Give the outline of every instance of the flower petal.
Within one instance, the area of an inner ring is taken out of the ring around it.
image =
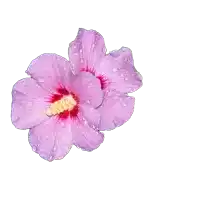
[[[29,137],[29,142],[33,150],[46,160],[51,161],[57,159],[61,159],[70,151],[72,144],[72,135],[70,125],[70,121],[59,121],[57,117],[53,117],[41,124],[31,129],[30,128]]]
[[[113,92],[110,92],[106,93],[104,100],[102,104],[98,109],[99,113],[100,113],[101,117],[99,128],[99,130],[103,131],[104,130],[111,130],[122,125],[127,121],[129,120],[133,113],[134,107],[134,101],[135,101],[133,97],[130,97],[124,94],[120,94],[122,93],[111,91]]]
[[[133,92],[138,86],[138,81],[135,80],[135,73],[130,73],[130,71],[125,68],[121,67],[120,63],[112,56],[110,55],[108,55],[104,57],[99,64],[95,66],[96,76],[98,77],[103,75],[107,82],[107,87],[104,88],[107,90],[116,90],[123,93]]]
[[[92,107],[90,106],[92,105],[86,104],[81,104],[80,107],[80,111],[85,119],[86,119],[90,127],[95,128],[93,129],[97,129],[99,125],[100,121],[100,114],[97,109],[96,109]]]
[[[87,121],[79,115],[79,116],[80,117],[75,120],[74,121],[72,126],[71,126],[73,134],[73,144],[78,147],[82,149],[82,150],[91,151],[99,147],[102,142],[103,142],[104,138],[104,134],[90,127]]]
[[[91,68],[104,56],[106,52],[104,40],[102,36],[97,32],[93,30],[87,30],[80,28],[77,36],[75,40],[70,44],[69,51],[69,58],[72,65],[73,70],[75,73],[79,72],[82,67],[87,67]]]
[[[23,129],[27,129],[39,124],[40,123],[45,120],[48,119],[47,114],[46,116],[45,111],[47,108],[48,104],[46,101],[45,97],[47,97],[48,93],[39,86],[34,79],[30,78],[26,78],[17,82],[14,86],[12,92],[12,99],[13,97],[12,106],[11,119],[13,124],[16,128]]]
[[[80,103],[87,103],[91,104],[95,108],[100,105],[103,99],[103,93],[101,89],[100,81],[94,76],[91,74],[87,72],[80,72],[76,77],[71,84],[71,89],[80,99]]]
[[[32,61],[26,72],[29,75],[33,78],[44,88],[50,91],[50,92],[54,92],[58,85],[62,85],[67,86],[70,82],[70,78],[71,74],[70,63],[65,58],[55,54],[43,54],[38,57]]]

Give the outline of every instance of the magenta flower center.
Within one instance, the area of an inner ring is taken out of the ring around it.
[[[95,76],[100,80],[101,88],[102,90],[106,88],[108,86],[109,82],[107,78],[103,75],[98,75],[95,70],[94,68],[84,67],[86,68],[82,68],[81,71],[88,72]]]
[[[68,91],[68,90],[62,87],[57,89],[57,93],[53,94],[50,98],[49,102],[51,103],[49,107],[46,111],[46,114],[49,116],[57,116],[61,119],[65,119],[69,117],[73,118],[77,116],[78,112],[78,98],[73,93],[69,92]]]

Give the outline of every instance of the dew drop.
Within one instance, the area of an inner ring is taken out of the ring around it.
[[[113,68],[113,72],[117,72],[117,68]]]
[[[94,84],[90,83],[88,84],[88,88],[90,88],[94,86],[92,85]]]
[[[126,47],[122,47],[121,49],[123,52],[127,50],[127,48]]]
[[[89,104],[91,103],[90,100],[85,101]]]
[[[131,88],[128,88],[129,91],[133,91],[133,88],[129,87]]]
[[[39,88],[41,87],[37,84],[36,83],[35,87]]]
[[[75,68],[73,64],[71,65],[71,69],[74,73],[75,69]]]
[[[49,157],[49,161],[52,161],[53,160],[53,156],[52,155]]]
[[[93,125],[92,124],[92,128],[95,130],[97,130],[97,126]]]
[[[39,79],[40,84],[41,83],[44,83],[44,79]]]
[[[126,121],[120,118],[117,118],[117,120],[118,126],[124,124]]]
[[[36,146],[33,146],[32,149],[35,153],[37,149]]]
[[[13,93],[15,95],[18,93],[14,90]]]

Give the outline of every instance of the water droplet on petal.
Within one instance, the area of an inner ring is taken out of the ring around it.
[[[41,87],[37,84],[36,83],[35,87],[39,88]]]
[[[85,101],[89,104],[91,103],[90,100]]]
[[[97,128],[93,125],[90,126],[94,129],[95,129]]]
[[[44,83],[44,79],[39,79],[40,84],[41,83]]]
[[[37,149],[36,146],[33,146],[32,149],[35,153]]]
[[[130,91],[133,91],[133,88],[131,87],[127,89]]]
[[[126,47],[122,47],[121,49],[122,51],[126,51],[128,49]]]
[[[127,81],[128,79],[126,76],[125,80]]]
[[[116,125],[114,126],[119,127],[117,126],[121,125],[121,120],[117,118],[112,122]]]
[[[51,155],[48,160],[51,161],[53,160],[53,156]]]
[[[113,72],[117,72],[117,68],[113,68]]]
[[[88,84],[88,88],[90,88],[94,86],[92,85],[94,84],[90,83]]]

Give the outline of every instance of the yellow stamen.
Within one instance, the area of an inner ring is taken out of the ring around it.
[[[51,116],[59,114],[67,110],[67,111],[71,111],[75,106],[77,103],[73,97],[71,96],[73,95],[68,95],[59,100],[51,104],[49,108],[47,109],[46,114],[49,116]]]

